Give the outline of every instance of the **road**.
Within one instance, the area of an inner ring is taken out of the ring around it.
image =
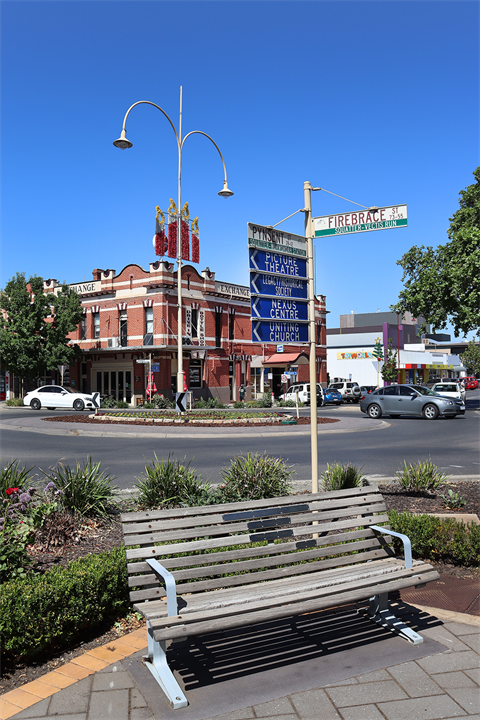
[[[218,436],[213,428],[211,433],[203,429],[201,437],[191,428],[188,437],[164,437],[165,429],[160,437],[95,437],[55,435],[9,429],[14,420],[64,415],[65,411],[40,411],[35,413],[29,409],[11,409],[0,407],[1,465],[15,459],[30,467],[42,478],[41,469],[46,471],[60,461],[71,465],[89,455],[114,477],[119,488],[131,488],[143,471],[145,462],[151,462],[155,453],[159,459],[168,457],[169,453],[192,461],[192,465],[205,481],[221,482],[221,469],[227,467],[233,456],[250,452],[266,453],[282,458],[295,469],[295,480],[307,480],[311,477],[310,464],[310,435],[308,427],[303,426],[304,433],[290,434],[286,428],[271,434],[238,431],[227,438]],[[357,419],[358,432],[319,432],[318,450],[320,472],[333,462],[352,463],[362,468],[367,477],[393,476],[404,464],[430,458],[441,470],[455,476],[480,476],[479,426],[480,422],[480,390],[467,393],[467,415],[452,420],[440,419],[431,422],[420,418],[384,418],[383,428],[369,431],[372,422],[362,414],[357,406],[326,407],[320,409],[319,416]],[[84,428],[88,426],[61,426],[56,423],[40,423],[46,428]]]

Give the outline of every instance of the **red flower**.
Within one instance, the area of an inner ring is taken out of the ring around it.
[[[175,258],[177,257],[177,222],[169,222],[168,227],[168,251],[167,253],[168,257]]]
[[[15,488],[7,488],[5,492],[9,496],[15,493],[19,492],[19,488],[17,487]]]

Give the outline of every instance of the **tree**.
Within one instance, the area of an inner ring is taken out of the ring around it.
[[[395,382],[398,380],[397,359],[396,351],[392,347],[392,340],[390,337],[388,340],[388,345],[387,356],[383,365],[380,371],[382,377],[385,382]]]
[[[465,352],[460,355],[461,363],[466,367],[468,372],[475,375],[480,375],[480,348],[478,342],[471,340]]]
[[[480,327],[480,167],[473,172],[476,182],[460,192],[459,208],[450,219],[450,224],[447,234],[450,241],[437,247],[414,246],[396,262],[403,267],[402,281],[405,286],[400,293],[398,302],[390,308],[399,315],[409,311],[416,317],[423,316],[435,331],[447,327],[447,321],[452,323],[456,335],[465,334]]]
[[[67,334],[76,329],[82,317],[82,312],[80,296],[64,284],[58,294],[43,292],[43,278],[36,276],[31,277],[27,283],[24,273],[18,273],[6,285],[0,293],[0,308],[3,312],[0,318],[0,351],[2,358],[2,366],[22,378],[33,380],[47,370],[56,369],[59,364],[70,364],[81,355],[78,346],[71,344]]]
[[[384,361],[384,350],[383,346],[380,341],[380,338],[376,338],[376,343],[372,352],[373,356],[377,359],[377,386],[379,386],[379,367],[380,361]]]

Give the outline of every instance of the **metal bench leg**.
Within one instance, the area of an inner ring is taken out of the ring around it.
[[[423,637],[414,631],[393,614],[389,608],[388,603],[388,593],[384,593],[379,595],[374,596],[369,599],[369,607],[366,612],[367,617],[378,624],[398,634],[402,637],[415,645],[423,644]]]
[[[147,620],[148,650],[148,656],[143,656],[143,661],[150,671],[166,695],[173,708],[178,709],[187,706],[188,702],[168,665],[166,657],[166,641],[156,641],[153,636],[153,632],[149,623]]]

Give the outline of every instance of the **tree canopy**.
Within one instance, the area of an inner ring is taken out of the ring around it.
[[[480,348],[478,342],[470,341],[468,346],[466,350],[460,356],[461,361],[466,368],[469,373],[476,375],[480,375]]]
[[[434,330],[446,328],[448,321],[453,325],[456,336],[463,335],[480,327],[480,167],[473,172],[476,182],[460,192],[459,208],[450,219],[450,225],[447,231],[449,242],[434,248],[430,246],[414,246],[396,262],[403,267],[402,281],[405,286],[400,293],[398,302],[390,308],[399,315],[409,311],[416,317],[423,316]]]
[[[2,312],[0,318],[0,352],[2,359],[2,366],[22,378],[34,379],[47,370],[56,369],[59,364],[70,364],[81,354],[78,346],[70,343],[68,334],[77,328],[82,316],[81,300],[79,295],[63,284],[58,294],[43,292],[43,279],[38,276],[32,276],[27,283],[24,273],[17,273],[0,292],[0,308]]]

